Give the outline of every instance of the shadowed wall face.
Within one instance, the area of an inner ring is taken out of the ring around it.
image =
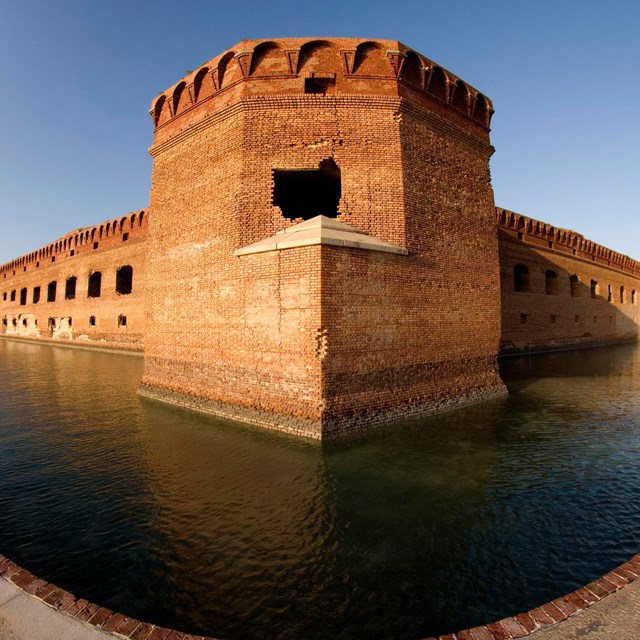
[[[232,59],[223,54],[206,65],[214,70],[211,96],[201,100],[203,70],[167,91],[151,108],[156,126],[151,201],[153,220],[149,241],[146,318],[146,361],[142,392],[181,404],[180,396],[200,399],[188,402],[283,430],[323,437],[384,419],[504,391],[495,364],[499,340],[499,287],[493,201],[489,178],[488,102],[483,99],[476,115],[477,93],[459,80],[449,95],[445,72],[398,43],[333,39],[309,42],[294,40],[240,43]],[[304,247],[236,257],[233,252],[322,213],[411,252],[405,257],[337,247]]]
[[[546,247],[534,236],[523,235],[522,239],[505,229],[499,227],[502,321],[501,348],[503,352],[513,352],[637,340],[638,336],[640,276],[630,272],[621,271],[595,260],[595,255],[577,257],[564,246]]]

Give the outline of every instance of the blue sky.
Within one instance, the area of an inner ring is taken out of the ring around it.
[[[244,38],[300,36],[341,36],[395,38],[444,66],[492,98],[496,111],[492,125],[492,178],[497,204],[575,231],[639,260],[640,200],[640,3],[633,1],[455,1],[388,1],[256,2],[101,0],[0,0],[0,264],[42,246],[76,228],[91,225],[147,206],[150,186],[152,127],[148,111],[152,98],[192,69]]]

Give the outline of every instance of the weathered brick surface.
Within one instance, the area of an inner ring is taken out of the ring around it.
[[[640,263],[587,240],[578,234],[527,218],[498,208],[497,215],[499,237],[502,303],[502,349],[507,352],[557,348],[631,340],[637,340],[640,317]],[[521,281],[521,291],[517,291],[514,271],[519,264],[527,268],[529,284]],[[572,287],[571,277],[577,278]]]
[[[252,58],[220,56],[162,95],[151,108],[156,122],[149,245],[146,314],[144,393],[160,398],[179,393],[211,408],[223,402],[264,413],[263,425],[319,438],[493,394],[503,389],[494,365],[499,343],[499,285],[493,203],[489,177],[488,100],[451,75],[452,85],[440,85],[442,70],[421,71],[426,61],[397,42],[332,39],[318,44],[289,39],[268,44],[251,41],[237,46]],[[410,256],[385,256],[356,249],[308,247],[237,257],[232,252],[294,224],[273,202],[274,170],[311,170],[330,159],[341,169],[341,192],[337,219],[409,250]],[[305,81],[330,81],[326,95],[305,92]]]
[[[57,242],[0,267],[2,335],[70,343],[145,350],[145,368],[140,394],[190,408],[318,440],[415,415],[439,411],[505,393],[496,368],[497,353],[637,339],[640,264],[567,231],[494,207],[489,171],[491,101],[454,75],[397,41],[341,38],[317,40],[291,38],[268,41],[246,40],[200,67],[152,101],[154,165],[149,209],[66,235]],[[329,160],[341,172],[338,220],[407,250],[408,256],[319,244],[240,256],[233,251],[266,238],[310,216],[306,211],[286,217],[274,201],[274,171],[314,171]],[[132,293],[116,294],[116,270],[125,264],[134,268]],[[88,278],[95,271],[102,272],[101,297],[89,297]],[[516,264],[527,268],[527,291],[513,290]],[[71,275],[77,278],[75,298],[65,300],[65,284]],[[47,303],[47,284],[57,282],[56,301]],[[548,271],[556,274],[555,291],[546,293]],[[591,297],[590,280],[597,281],[597,294]],[[570,276],[579,278],[571,295]],[[34,302],[34,288],[40,287],[40,301]]]
[[[0,314],[2,318],[1,334],[11,336],[42,339],[81,345],[90,345],[141,350],[143,343],[145,253],[147,229],[147,214],[142,210],[119,219],[70,233],[54,243],[0,267]],[[131,294],[116,293],[116,271],[123,266],[131,266],[133,270]],[[101,272],[100,295],[90,297],[88,283],[90,274]],[[76,278],[75,298],[66,299],[66,283],[71,276]],[[48,287],[51,282],[56,282],[55,301],[48,301]],[[39,286],[40,299],[34,303],[34,291]],[[119,316],[126,316],[126,325],[119,326]],[[89,324],[93,315],[96,324]],[[54,327],[49,319],[56,321]],[[26,295],[21,299],[23,289]]]

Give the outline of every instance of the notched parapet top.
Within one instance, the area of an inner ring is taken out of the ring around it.
[[[287,38],[270,40],[246,40],[202,65],[153,100],[150,111],[155,130],[197,106],[215,97],[222,107],[226,101],[223,97],[232,86],[238,88],[240,97],[277,94],[356,95],[408,95],[443,106],[488,130],[493,109],[491,100],[447,70],[398,41],[343,38],[322,38],[316,39]]]
[[[522,240],[526,240],[527,236],[548,243],[548,248],[569,252],[575,256],[601,263],[620,271],[640,276],[640,262],[594,242],[586,238],[580,233],[549,224],[503,208],[496,208],[496,224],[498,228],[506,231]]]

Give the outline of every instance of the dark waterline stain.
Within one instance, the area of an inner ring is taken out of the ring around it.
[[[0,551],[42,577],[88,599],[136,617],[191,632],[231,639],[304,638],[418,638],[481,624],[537,605],[583,585],[640,550],[640,353],[635,344],[506,360],[501,365],[511,392],[508,398],[322,446],[235,425],[144,400],[135,395],[143,361],[132,357],[0,340]]]

